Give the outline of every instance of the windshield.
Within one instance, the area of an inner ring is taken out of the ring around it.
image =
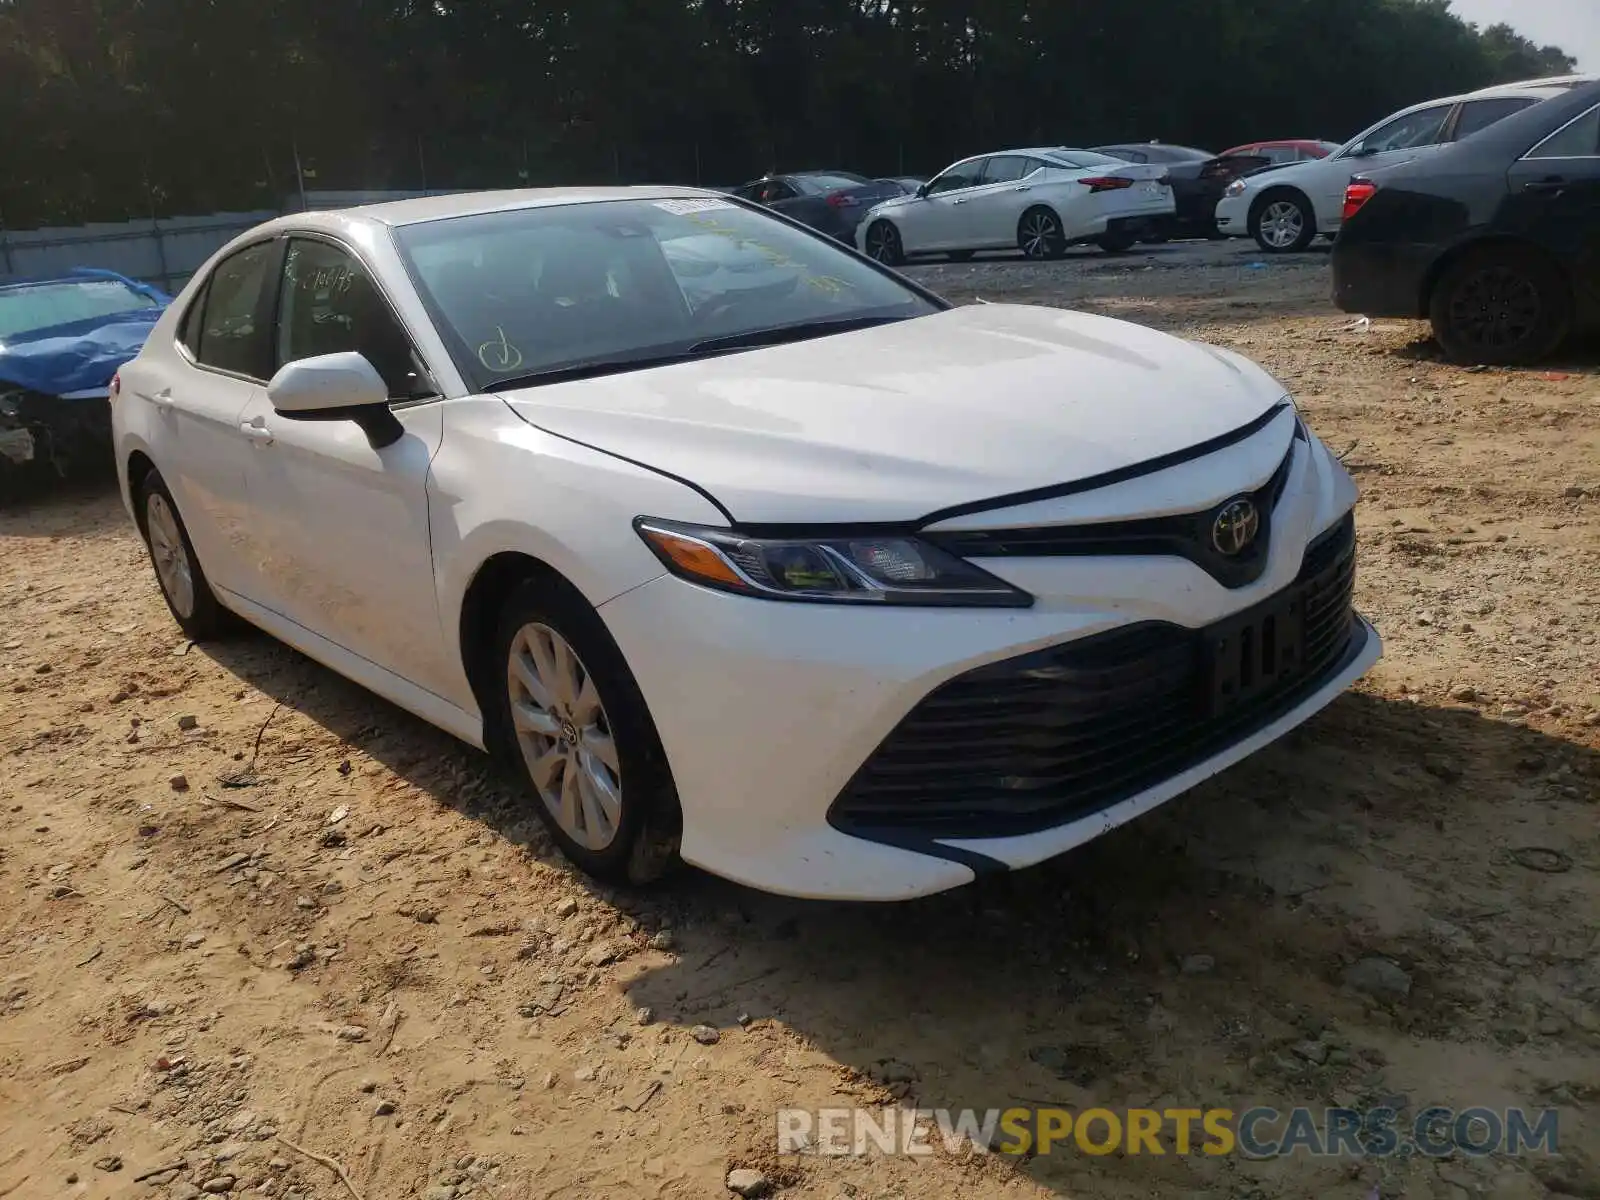
[[[582,364],[620,362],[694,352],[700,346],[797,325],[910,318],[934,313],[940,307],[889,275],[827,240],[726,199],[692,198],[574,203],[449,218],[399,227],[394,236],[425,302],[474,390]]]
[[[96,319],[144,309],[161,307],[158,301],[137,291],[118,281],[97,279],[36,283],[0,290],[0,339],[79,321]]]

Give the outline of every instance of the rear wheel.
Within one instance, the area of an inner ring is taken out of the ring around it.
[[[163,597],[173,617],[189,639],[198,642],[216,638],[227,629],[227,613],[218,603],[205,576],[170,491],[158,471],[151,469],[140,484],[136,501],[139,522]]]
[[[1124,232],[1107,232],[1096,239],[1096,244],[1104,251],[1108,253],[1123,253],[1132,248],[1137,239],[1131,234]]]
[[[904,264],[905,258],[902,241],[897,228],[889,221],[879,219],[869,227],[865,240],[865,246],[868,256],[885,265],[898,266]]]
[[[1249,216],[1249,230],[1262,250],[1269,254],[1304,251],[1317,236],[1314,213],[1308,200],[1298,192],[1285,190],[1267,193],[1256,205]]]
[[[1565,338],[1571,323],[1571,298],[1567,283],[1557,268],[1532,252],[1496,247],[1469,254],[1446,269],[1431,293],[1429,311],[1435,336],[1449,359],[1462,364],[1517,365],[1535,361],[1553,352]]]
[[[594,609],[565,580],[529,580],[512,593],[503,610],[498,631],[495,675],[484,674],[493,688],[487,739],[493,751],[524,780],[533,806],[567,856],[589,874],[614,883],[644,884],[662,876],[676,863],[680,819],[674,788],[663,748],[642,695],[620,651]]]
[[[1019,220],[1017,238],[1019,247],[1026,258],[1035,260],[1058,259],[1065,253],[1066,242],[1059,217],[1053,210],[1043,207],[1035,207],[1026,211]]]

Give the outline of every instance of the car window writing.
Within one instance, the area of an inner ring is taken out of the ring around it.
[[[411,399],[434,393],[417,365],[410,342],[361,263],[344,249],[318,239],[291,239],[285,258],[276,342],[275,366],[320,355],[353,351],[364,355],[388,385],[391,400]]]
[[[260,378],[267,374],[265,333],[268,318],[263,307],[271,292],[267,285],[278,243],[270,241],[247,247],[217,264],[208,284],[196,358],[203,365]]]
[[[1600,157],[1600,106],[1592,109],[1553,134],[1528,153],[1527,157],[1539,159]]]

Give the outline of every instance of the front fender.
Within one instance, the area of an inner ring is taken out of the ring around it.
[[[511,553],[533,558],[561,574],[597,609],[607,601],[664,574],[662,566],[633,529],[634,517],[649,516],[714,525],[727,524],[722,512],[692,488],[649,469],[526,424],[499,398],[478,396],[446,402],[444,437],[429,476],[429,521],[441,623],[448,644],[459,646],[464,602],[481,569],[495,556]],[[450,699],[469,711],[477,710],[462,655],[458,654]]]

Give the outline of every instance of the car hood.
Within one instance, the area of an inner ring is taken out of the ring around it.
[[[1244,358],[1129,323],[1051,308],[979,304],[875,328],[671,366],[502,393],[516,414],[536,427],[666,472],[705,490],[739,523],[906,522],[943,510],[1080,480],[1145,463],[1241,428],[1283,400],[1284,387]]]
[[[138,354],[165,308],[153,307],[30,331],[0,342],[0,384],[7,384],[53,396],[67,396],[84,391],[102,394],[118,368]]]

